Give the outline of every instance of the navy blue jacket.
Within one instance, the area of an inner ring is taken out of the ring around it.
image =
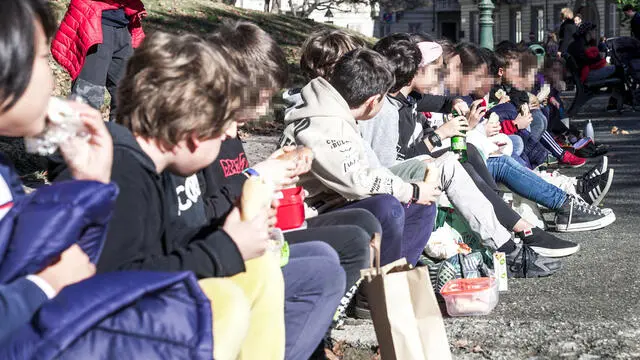
[[[0,285],[0,317],[2,324],[0,327],[0,340],[20,327],[28,322],[34,314],[48,299],[44,292],[34,283],[25,278],[21,278],[11,283],[4,285]]]
[[[42,188],[26,196],[19,187],[14,188],[9,184],[20,184],[10,166],[0,160],[1,190],[11,192],[13,205],[0,221],[0,301],[0,315],[7,315],[0,319],[0,359],[113,359],[125,356],[142,359],[213,359],[213,343],[211,304],[198,286],[195,276],[189,272],[172,273],[150,272],[116,272],[101,274],[65,288],[50,301],[45,298],[44,293],[29,283],[24,277],[37,272],[56,261],[60,253],[77,243],[95,264],[99,260],[118,191],[116,185],[85,181],[69,181]]]

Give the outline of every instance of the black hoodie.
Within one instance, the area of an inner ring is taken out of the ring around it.
[[[230,237],[222,230],[217,228],[217,224],[197,229],[182,228],[183,224],[170,223],[172,206],[176,202],[166,198],[165,176],[157,173],[153,162],[140,147],[131,132],[122,126],[112,123],[107,124],[114,141],[114,154],[111,180],[119,186],[120,190],[107,238],[97,266],[98,272],[121,270],[193,271],[198,278],[231,276],[245,270],[244,262],[238,249]],[[58,170],[54,172],[57,181],[71,178],[68,169]]]
[[[399,114],[399,140],[397,149],[398,153],[398,160],[403,160],[422,155],[431,154],[424,140],[426,136],[435,130],[429,124],[426,118],[422,113],[426,112],[447,113],[451,112],[455,97],[432,95],[427,94],[423,95],[413,92],[407,98],[401,93],[395,96],[388,95],[400,102],[401,106],[398,110]]]

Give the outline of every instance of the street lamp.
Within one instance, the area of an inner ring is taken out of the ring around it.
[[[491,0],[480,0],[478,7],[480,13],[479,17],[480,37],[480,45],[488,49],[493,50],[494,45],[493,30],[493,23],[492,14],[495,7]]]

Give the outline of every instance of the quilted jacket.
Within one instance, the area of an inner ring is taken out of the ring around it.
[[[141,20],[147,14],[141,1],[137,0],[71,0],[69,7],[51,45],[51,51],[54,58],[62,67],[66,69],[73,80],[79,75],[84,64],[85,58],[90,48],[95,45],[103,42],[102,25],[102,11],[123,8],[130,21],[128,28],[131,33],[133,47],[137,48],[142,42],[145,36],[142,29]]]
[[[44,303],[30,321],[0,340],[0,359],[213,359],[212,317],[210,303],[199,287],[193,274],[189,272],[164,273],[160,272],[112,272],[98,275],[63,289],[56,297]],[[69,181],[42,188],[31,194],[15,196],[11,208],[0,222],[0,284],[7,284],[28,274],[35,273],[54,261],[62,251],[77,242],[94,263],[99,258],[118,191],[115,185],[86,181]],[[13,183],[10,177],[6,182]]]
[[[173,273],[151,272],[112,272],[98,275],[63,289],[58,295],[43,306],[30,322],[0,342],[0,358],[6,360],[90,359],[95,360],[103,359],[188,360],[213,359],[212,321],[210,303],[201,291],[193,274],[187,272]]]

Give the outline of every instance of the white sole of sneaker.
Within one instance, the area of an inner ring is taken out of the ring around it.
[[[609,169],[610,174],[607,180],[607,182],[605,186],[600,195],[596,198],[592,204],[594,206],[598,206],[602,201],[607,194],[610,189],[613,179],[614,173],[614,169],[612,168],[613,169]]]
[[[556,231],[561,232],[576,232],[596,230],[603,228],[612,224],[616,219],[615,214],[612,212],[602,218],[589,222],[582,223],[560,224],[556,224]]]
[[[529,247],[539,255],[550,258],[555,258],[566,257],[574,254],[580,250],[580,245],[576,244],[576,246],[571,248],[554,249],[544,248],[533,246]]]
[[[593,178],[607,171],[608,169],[608,157],[605,155],[603,155],[602,158],[602,167],[592,174],[591,174],[590,178]]]
[[[562,166],[566,167],[567,168],[579,168],[585,165],[586,163],[585,161],[584,163],[576,165],[571,165],[563,163],[562,162]]]

